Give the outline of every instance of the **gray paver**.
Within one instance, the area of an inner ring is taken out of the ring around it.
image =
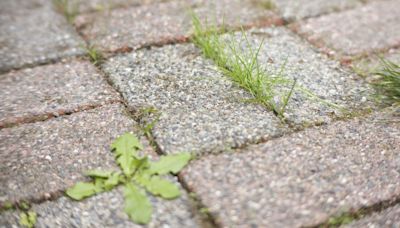
[[[120,9],[79,16],[74,23],[86,39],[103,51],[121,51],[133,48],[133,49],[154,44],[160,44],[181,41],[185,41],[190,33],[191,29],[191,17],[189,8],[193,6],[193,11],[198,14],[200,18],[208,18],[208,21],[213,21],[215,17],[219,19],[218,23],[222,23],[221,19],[224,19],[225,24],[230,26],[278,23],[277,17],[270,11],[264,9],[255,4],[248,1],[234,0],[212,1],[200,0],[188,1],[190,2],[178,1],[173,1],[165,3],[146,5],[139,7],[135,7]]]
[[[168,153],[183,151],[195,151],[199,153],[220,151],[222,149],[240,145],[279,135],[283,132],[280,122],[272,113],[267,111],[261,106],[242,101],[249,98],[248,94],[235,86],[217,71],[217,67],[201,56],[199,51],[191,44],[178,44],[144,50],[112,58],[102,66],[114,84],[121,92],[131,108],[138,110],[143,107],[153,106],[161,112],[160,120],[156,124],[153,130],[154,137],[162,150]]]
[[[356,75],[340,67],[339,62],[330,60],[324,55],[315,51],[309,43],[303,41],[291,32],[284,28],[280,27],[276,28],[256,29],[249,31],[247,38],[254,49],[257,49],[263,40],[264,44],[259,53],[259,61],[268,71],[279,72],[282,66],[285,66],[283,72],[286,77],[292,79],[297,79],[297,85],[307,89],[320,98],[324,99],[332,104],[336,104],[350,111],[359,111],[368,109],[372,104],[370,100],[371,89]],[[289,122],[299,127],[306,126],[318,123],[329,123],[335,117],[341,117],[346,113],[339,108],[332,108],[320,101],[312,98],[307,98],[304,92],[296,92],[289,102],[285,116]],[[240,42],[242,36],[238,33],[235,38]],[[243,40],[243,45],[246,49],[247,42]]]
[[[191,163],[181,174],[188,185],[198,196],[224,227],[248,227],[252,226],[267,227],[298,227],[318,224],[327,220],[329,216],[336,215],[343,211],[350,209],[356,210],[361,207],[372,205],[384,200],[394,199],[400,195],[400,129],[399,114],[384,119],[379,112],[377,115],[364,119],[356,119],[346,122],[339,121],[327,126],[312,128],[276,139],[263,144],[251,146],[244,150],[233,153],[206,156]]]
[[[400,205],[396,205],[396,206],[386,209],[378,213],[375,213],[367,217],[363,218],[348,225],[347,225],[343,227],[364,228],[391,228],[400,227]]]
[[[14,4],[12,0],[0,1],[0,8],[4,8],[4,12],[0,14],[0,29],[1,33],[0,40],[0,73],[15,68],[19,68],[28,65],[32,65],[44,63],[64,57],[84,54],[84,50],[81,47],[84,43],[71,26],[67,22],[63,15],[56,13],[50,1],[33,1],[28,3],[18,0]]]
[[[0,97],[2,97],[2,102],[0,105],[0,128],[9,125],[22,122],[28,122],[32,120],[45,118],[49,116],[55,116],[95,106],[120,100],[119,96],[112,87],[108,85],[106,81],[103,77],[90,62],[78,60],[71,61],[10,72],[0,76]]]
[[[122,188],[109,192],[103,193],[79,202],[72,201],[64,196],[52,202],[45,202],[41,204],[32,206],[32,210],[36,212],[38,217],[35,227],[89,227],[93,228],[102,227],[143,227],[132,223],[124,212],[124,202]],[[159,198],[151,197],[153,208],[153,213],[151,222],[145,227],[200,227],[199,218],[193,213],[188,195],[181,189],[182,195],[179,199],[173,200],[163,200]],[[19,216],[19,212],[3,212],[0,216],[0,227],[11,227],[18,225]]]
[[[122,133],[133,130],[134,122],[125,115],[121,105],[114,104],[99,108],[45,121],[0,130],[0,177],[0,202],[11,201],[17,201],[23,199],[35,199],[46,198],[54,193],[72,185],[78,180],[83,180],[82,172],[99,167],[104,168],[115,168],[113,156],[109,148],[111,142]]]
[[[290,21],[297,20],[305,18],[319,16],[319,15],[343,10],[361,5],[361,0],[332,0],[328,1],[324,0],[300,0],[296,1],[288,0],[274,0],[276,6],[282,15],[285,19]]]
[[[370,3],[364,6],[347,11],[328,15],[317,18],[312,18],[303,23],[298,24],[296,29],[307,37],[312,42],[322,47],[330,49],[331,54],[346,55],[356,55],[388,48],[395,47],[400,45],[400,9],[398,6],[399,0],[390,0],[388,1],[378,1]]]

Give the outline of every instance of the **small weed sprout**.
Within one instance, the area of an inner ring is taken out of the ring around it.
[[[37,214],[36,213],[32,211],[29,211],[25,212],[25,211],[20,213],[20,218],[19,222],[21,226],[29,228],[33,228],[35,226],[37,218]]]
[[[80,200],[102,192],[109,191],[122,184],[123,187],[125,202],[124,210],[133,221],[140,224],[146,224],[151,220],[152,208],[151,203],[146,194],[145,190],[155,196],[161,197],[165,199],[174,199],[180,196],[180,190],[175,184],[166,179],[161,178],[162,175],[178,173],[192,158],[191,153],[182,153],[164,156],[161,156],[159,160],[155,162],[151,162],[148,156],[140,156],[138,152],[144,148],[135,134],[127,133],[117,138],[112,144],[110,148],[114,151],[115,159],[121,170],[121,171],[90,170],[85,174],[93,180],[90,182],[79,182],[66,191],[66,195],[75,200]]]
[[[381,59],[382,69],[374,73],[379,76],[378,80],[372,83],[372,84],[376,91],[376,95],[378,99],[388,104],[392,104],[396,106],[400,106],[400,65],[393,62],[387,60]]]
[[[103,54],[94,46],[96,45],[88,45],[86,48],[86,52],[90,60],[93,64],[97,66],[101,64],[103,62],[104,58]]]
[[[77,2],[73,0],[53,0],[54,5],[55,5],[57,10],[64,15],[69,23],[72,24],[74,23],[75,19],[78,14],[79,10],[79,6]]]

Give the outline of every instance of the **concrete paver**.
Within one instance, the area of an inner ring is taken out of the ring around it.
[[[0,105],[0,128],[10,125],[60,115],[108,103],[120,101],[119,94],[110,86],[109,86],[104,78],[89,61],[73,60],[54,64],[25,69],[17,71],[13,71],[0,76],[0,97],[2,97],[2,101]]]
[[[316,225],[326,221],[329,217],[350,209],[356,210],[364,206],[370,206],[383,200],[394,199],[400,195],[400,153],[400,127],[399,116],[384,120],[379,112],[377,115],[363,119],[356,119],[346,122],[337,122],[327,126],[312,128],[276,139],[263,144],[251,146],[242,151],[217,155],[209,155],[193,162],[181,173],[181,177],[186,181],[190,189],[194,191],[222,226],[227,227],[253,226],[266,227],[295,227]]]
[[[213,21],[218,18],[217,24],[223,22],[229,26],[248,26],[258,24],[264,24],[279,23],[280,20],[270,11],[264,9],[249,1],[230,0],[216,1],[195,0],[186,2],[182,1],[173,1],[164,3],[145,5],[138,7],[133,7],[101,12],[79,16],[76,20],[76,25],[79,30],[88,41],[103,51],[122,51],[131,49],[135,49],[153,44],[162,44],[187,40],[192,28],[190,10],[190,8],[204,20]]]
[[[309,40],[317,45],[329,50],[330,54],[349,56],[362,54],[366,53],[399,46],[400,44],[400,10],[398,6],[399,0],[389,0],[387,1],[374,1],[362,7],[359,7],[352,10],[331,14],[317,18],[312,18],[295,26],[299,33],[304,35]]]
[[[83,48],[84,42],[67,22],[64,17],[55,11],[51,1],[42,1],[38,0],[32,1],[10,0],[0,1],[1,14],[0,15],[0,72],[4,72],[16,68],[50,62],[65,57],[78,55],[82,55],[85,53]]]

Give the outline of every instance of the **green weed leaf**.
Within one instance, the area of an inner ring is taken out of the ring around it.
[[[37,218],[37,214],[35,212],[31,211],[27,212],[22,212],[20,215],[20,222],[19,220],[20,225],[25,227],[32,228],[33,228],[36,223]]]
[[[85,173],[86,176],[94,178],[108,178],[112,175],[113,171],[94,170],[90,170]]]
[[[101,190],[101,183],[99,180],[96,184],[96,185],[93,183],[83,182],[79,182],[72,187],[67,190],[66,193],[68,196],[75,200],[80,200],[87,197],[91,196],[97,193]]]
[[[119,173],[115,172],[113,173],[109,176],[109,177],[104,183],[104,187],[106,190],[110,190],[114,187],[119,184],[121,176]]]
[[[146,195],[139,189],[134,185],[131,183],[127,183],[124,189],[125,203],[125,205],[124,210],[133,221],[140,224],[146,224],[150,221],[152,212],[152,207],[150,202]]]
[[[124,174],[129,177],[134,171],[133,167],[132,166],[133,160],[138,156],[137,151],[143,149],[143,147],[138,138],[134,135],[130,133],[127,133],[119,137],[113,142],[111,146],[112,150],[115,150],[115,155],[117,159],[117,162],[120,166]]]
[[[180,196],[180,192],[178,187],[170,181],[163,179],[158,176],[154,176],[150,177],[148,175],[144,175],[142,176],[137,178],[137,181],[151,193],[154,195],[160,196],[165,199],[172,199],[176,198]]]
[[[151,162],[150,173],[153,174],[157,174],[161,175],[169,173],[173,173],[175,174],[179,172],[182,168],[186,166],[189,161],[191,160],[192,156],[190,153],[179,153],[181,154],[176,154],[164,156],[161,157],[159,161],[152,163]]]

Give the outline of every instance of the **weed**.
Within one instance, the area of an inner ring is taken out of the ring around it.
[[[352,221],[356,219],[355,217],[349,214],[343,213],[345,214],[343,214],[339,216],[330,218],[326,225],[324,226],[329,227],[337,227],[351,223]]]
[[[282,64],[279,70],[271,71],[261,66],[258,61],[259,53],[262,48],[264,42],[263,40],[257,48],[253,47],[244,31],[241,32],[241,38],[238,42],[233,35],[228,39],[220,36],[220,31],[226,31],[226,28],[219,29],[214,25],[208,25],[204,26],[196,15],[192,12],[192,20],[194,31],[192,41],[197,47],[201,49],[204,56],[214,61],[221,71],[236,84],[250,93],[252,97],[251,102],[255,102],[261,104],[269,110],[274,112],[277,116],[283,120],[285,111],[294,91],[300,92],[310,99],[316,100],[327,106],[345,111],[342,107],[320,98],[307,89],[297,84],[297,80],[288,79],[284,74],[286,63]],[[247,50],[243,52],[243,44]]]
[[[76,1],[72,0],[53,0],[54,5],[55,5],[57,10],[65,16],[67,20],[70,24],[73,24],[77,15],[78,15],[79,7],[78,3]]]
[[[130,133],[127,133],[117,138],[112,144],[111,147],[114,152],[116,161],[121,169],[121,171],[111,171],[93,170],[86,173],[86,175],[92,178],[92,182],[79,182],[75,185],[67,190],[66,194],[74,200],[81,200],[85,198],[105,191],[109,191],[119,185],[123,185],[124,190],[125,202],[124,210],[133,221],[140,224],[146,224],[150,221],[152,212],[152,206],[144,190],[145,189],[152,194],[167,199],[173,199],[179,197],[180,193],[179,188],[171,182],[160,177],[169,173],[177,174],[192,158],[191,153],[185,153],[163,156],[156,162],[151,162],[147,156],[140,157],[138,152],[143,149],[143,147],[136,136]]]
[[[29,211],[25,212],[25,211],[20,213],[20,222],[19,220],[20,225],[24,227],[33,228],[35,226],[37,218],[37,214],[36,213],[32,211]]]
[[[261,1],[257,1],[258,4],[262,7],[268,10],[272,10],[276,8],[276,6],[273,0],[263,0]]]
[[[270,72],[265,69],[259,64],[258,59],[259,52],[262,48],[263,42],[255,49],[250,47],[252,46],[243,30],[241,40],[238,42],[233,38],[228,41],[220,37],[216,26],[210,26],[206,29],[196,15],[192,14],[192,18],[194,29],[194,34],[192,40],[194,44],[202,50],[204,56],[214,61],[224,74],[240,87],[248,91],[252,96],[254,101],[261,104],[282,118],[288,103],[295,87],[296,81],[286,79],[283,75],[284,64],[278,72]],[[277,90],[277,88],[291,87],[291,89],[284,94],[280,96]],[[249,52],[242,52],[240,44],[244,42],[249,49]]]
[[[379,76],[378,80],[372,83],[372,84],[376,91],[377,98],[385,103],[396,105],[394,106],[400,105],[400,65],[395,63],[388,60],[381,59],[382,69],[374,73]]]
[[[104,56],[103,55],[99,49],[97,49],[95,45],[89,45],[85,48],[86,50],[86,52],[90,60],[93,64],[97,66],[101,64],[104,60]]]

